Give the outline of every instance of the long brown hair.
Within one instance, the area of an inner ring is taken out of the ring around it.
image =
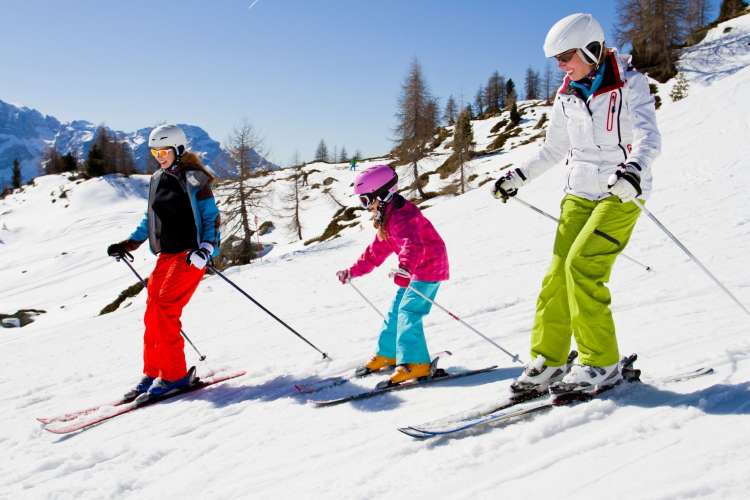
[[[180,157],[179,164],[182,169],[186,171],[191,170],[200,171],[207,175],[209,179],[209,183],[213,182],[216,178],[201,162],[197,155],[191,152],[186,152]]]
[[[375,198],[377,199],[373,202],[378,205],[376,205],[375,210],[372,217],[373,226],[377,231],[377,236],[380,241],[385,241],[387,237],[387,233],[385,228],[387,220],[386,219],[386,210],[389,204],[383,202],[379,199]]]

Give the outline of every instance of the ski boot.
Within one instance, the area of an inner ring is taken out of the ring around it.
[[[624,380],[631,382],[639,380],[640,371],[631,367],[638,357],[633,354],[612,365],[600,367],[587,365],[574,365],[566,376],[560,381],[550,385],[549,391],[556,399],[561,398],[568,399],[578,397],[586,398],[588,396],[595,395],[619,384]]]
[[[551,385],[562,380],[570,370],[572,364],[578,353],[575,351],[571,351],[565,364],[558,367],[548,366],[545,364],[546,360],[543,356],[538,356],[527,365],[522,373],[510,386],[511,393],[514,398],[523,399],[526,397],[534,397],[545,393]]]
[[[136,386],[132,389],[123,395],[123,402],[130,402],[140,395],[148,391],[155,379],[156,378],[144,375]]]
[[[413,380],[431,376],[432,372],[432,365],[429,363],[411,363],[407,364],[398,365],[394,373],[389,380],[389,385],[397,385],[410,380]]]
[[[355,371],[355,376],[362,377],[382,370],[394,368],[396,364],[396,359],[383,356],[376,354],[363,366],[359,368]]]
[[[196,375],[196,367],[191,367],[185,376],[175,381],[169,381],[159,378],[155,380],[153,384],[149,387],[148,391],[138,396],[135,400],[136,403],[141,404],[152,399],[159,399],[171,394],[184,390],[197,383],[199,379]]]

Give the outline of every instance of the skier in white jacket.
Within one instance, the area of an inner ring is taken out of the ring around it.
[[[537,154],[524,164],[511,170],[494,184],[494,195],[505,201],[524,185],[562,161],[568,173],[551,263],[538,298],[531,342],[531,361],[522,374],[511,386],[512,392],[591,392],[620,381],[619,355],[610,305],[611,297],[606,285],[616,258],[627,244],[640,212],[634,198],[645,200],[651,190],[653,162],[660,151],[661,139],[656,123],[654,100],[650,94],[647,78],[630,67],[630,58],[606,47],[602,27],[591,14],[573,14],[560,20],[550,30],[544,42],[545,56],[556,58],[560,69],[567,74],[555,98],[545,142]],[[566,363],[572,333],[575,338],[579,353],[579,363],[568,367]]]

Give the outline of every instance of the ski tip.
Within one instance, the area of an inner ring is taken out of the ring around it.
[[[433,437],[432,435],[407,426],[408,427],[401,427],[397,428],[398,431],[410,437],[421,440]]]

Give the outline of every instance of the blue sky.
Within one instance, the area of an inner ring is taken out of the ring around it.
[[[421,62],[427,83],[443,105],[450,94],[470,100],[495,69],[521,86],[527,66],[542,70],[546,61],[541,48],[547,30],[557,19],[574,12],[591,12],[600,19],[610,39],[615,18],[615,1],[554,0],[527,2],[478,0],[341,0],[93,1],[3,1],[0,35],[0,99],[34,108],[63,120],[83,119],[128,131],[165,121],[192,123],[204,127],[216,140],[225,141],[232,128],[246,118],[264,136],[270,159],[281,164],[289,163],[297,150],[303,160],[310,159],[321,137],[331,148],[345,146],[350,154],[359,148],[365,156],[384,153],[392,147],[394,115],[401,84],[414,57]]]

